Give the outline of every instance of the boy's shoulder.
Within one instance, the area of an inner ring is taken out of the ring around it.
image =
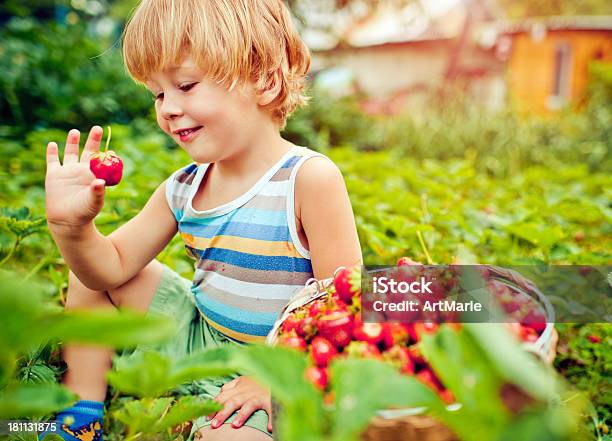
[[[335,186],[340,184],[344,185],[344,179],[342,173],[337,165],[325,154],[305,147],[301,147],[301,152],[304,156],[308,156],[308,160],[306,160],[302,163],[296,176],[296,197],[303,193],[308,192],[312,193],[317,191],[317,188],[324,192],[327,185]]]

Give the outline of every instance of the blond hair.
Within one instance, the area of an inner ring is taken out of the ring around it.
[[[128,72],[137,82],[145,83],[151,74],[180,64],[187,54],[191,55],[197,66],[211,78],[231,90],[238,84],[251,81],[257,91],[262,91],[270,84],[274,73],[278,71],[281,84],[280,92],[271,104],[273,118],[283,129],[287,118],[296,108],[305,105],[308,99],[304,94],[306,75],[310,67],[310,52],[295,29],[289,12],[281,0],[142,0],[125,27],[123,35],[123,57]]]

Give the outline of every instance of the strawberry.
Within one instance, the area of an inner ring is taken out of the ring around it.
[[[296,332],[298,336],[303,337],[307,340],[311,338],[316,334],[315,319],[307,316],[298,320],[298,322],[295,328],[295,332]]]
[[[383,359],[389,362],[400,370],[401,373],[408,374],[414,374],[414,364],[411,358],[409,349],[407,347],[399,345],[395,345],[383,353]]]
[[[418,340],[419,342],[423,335],[428,334],[434,334],[437,330],[439,326],[437,323],[427,322],[420,322],[414,324],[415,334],[416,332]]]
[[[338,349],[340,349],[349,344],[352,338],[354,323],[353,315],[348,312],[340,311],[332,311],[319,318],[317,325],[319,335],[327,339]]]
[[[441,392],[444,388],[440,381],[432,370],[428,368],[424,368],[417,373],[416,376],[421,382],[438,392]]]
[[[317,336],[312,340],[310,350],[310,355],[312,359],[316,366],[323,368],[329,365],[330,361],[338,354],[338,352],[335,347],[330,341],[323,337]]]
[[[285,319],[281,326],[281,332],[284,333],[289,333],[292,331],[296,330],[300,323],[300,320],[296,315],[292,314]]]
[[[524,318],[521,322],[522,325],[532,328],[538,335],[542,333],[546,327],[546,318],[541,310],[530,310],[528,314]]]
[[[347,355],[359,358],[369,358],[380,359],[381,355],[379,349],[374,345],[370,343],[361,341],[351,341],[344,351]]]
[[[455,402],[456,400],[454,396],[451,391],[447,389],[444,389],[440,391],[439,390],[438,394],[442,400],[443,401],[447,404],[451,404]]]
[[[432,292],[430,295],[431,298],[436,299],[443,299],[445,296],[446,290],[443,282],[438,278],[437,278],[433,280],[432,280],[430,285],[429,288]]]
[[[384,328],[382,324],[378,323],[360,323],[356,324],[353,330],[353,336],[355,340],[360,341],[364,341],[376,345],[383,340],[384,332]]]
[[[413,345],[413,346],[408,347],[410,356],[414,364],[420,367],[421,367],[427,364],[422,354],[418,345]]]
[[[352,304],[352,297],[361,295],[361,267],[357,265],[350,268],[343,268],[337,272],[334,278],[334,286],[340,299],[348,304]]]
[[[601,343],[602,339],[598,335],[590,334],[592,335],[588,335],[587,338],[590,342],[596,344]]]
[[[290,348],[295,349],[301,352],[306,352],[307,344],[304,338],[300,337],[294,331],[288,334],[284,334],[279,337],[279,344]]]
[[[328,383],[328,373],[326,368],[323,368],[314,366],[310,366],[306,368],[305,375],[308,381],[310,381],[318,390],[323,390],[327,387]]]
[[[397,264],[398,267],[405,266],[418,266],[423,265],[420,263],[412,260],[411,258],[405,256],[398,259]]]
[[[385,348],[390,348],[397,344],[406,344],[409,340],[410,336],[406,325],[401,324],[397,323],[383,323],[383,336],[382,341]]]
[[[326,308],[326,304],[324,300],[322,299],[318,299],[314,301],[308,306],[308,316],[314,318],[314,319],[318,319],[321,314],[323,313]]]
[[[538,337],[539,337],[537,333],[532,327],[521,325],[521,329],[520,334],[519,336],[522,341],[533,343],[533,342],[537,341]]]
[[[104,151],[99,151],[91,155],[90,160],[90,169],[97,179],[104,179],[106,187],[117,185],[120,181],[122,177],[123,163],[120,157],[113,151],[108,149],[111,136],[111,129],[109,125],[109,133],[107,139],[106,146]]]

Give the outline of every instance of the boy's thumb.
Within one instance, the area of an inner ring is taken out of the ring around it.
[[[93,195],[94,204],[97,206],[103,203],[105,190],[105,181],[102,179],[96,179],[92,182],[91,187]]]

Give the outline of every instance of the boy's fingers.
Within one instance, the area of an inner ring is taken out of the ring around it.
[[[47,145],[46,154],[46,158],[47,168],[58,166],[60,165],[59,161],[58,152],[58,147],[56,143],[54,142],[49,142]]]
[[[96,209],[101,209],[104,203],[105,181],[101,179],[95,179],[91,184],[91,188],[93,200],[93,204]]]
[[[99,150],[101,138],[102,138],[103,130],[100,126],[93,126],[90,131],[81,156],[80,162],[89,162],[91,155]]]
[[[241,405],[234,401],[230,401],[224,405],[224,408],[216,414],[213,418],[211,422],[211,427],[214,429],[220,427],[236,410],[240,409]]]
[[[80,135],[79,130],[73,129],[69,131],[67,136],[66,145],[64,153],[64,159],[63,164],[65,165],[70,163],[74,163],[78,162],[79,143]]]
[[[232,427],[237,428],[241,427],[248,418],[257,410],[257,406],[250,402],[246,402],[240,409],[237,413],[233,422],[232,423]]]

